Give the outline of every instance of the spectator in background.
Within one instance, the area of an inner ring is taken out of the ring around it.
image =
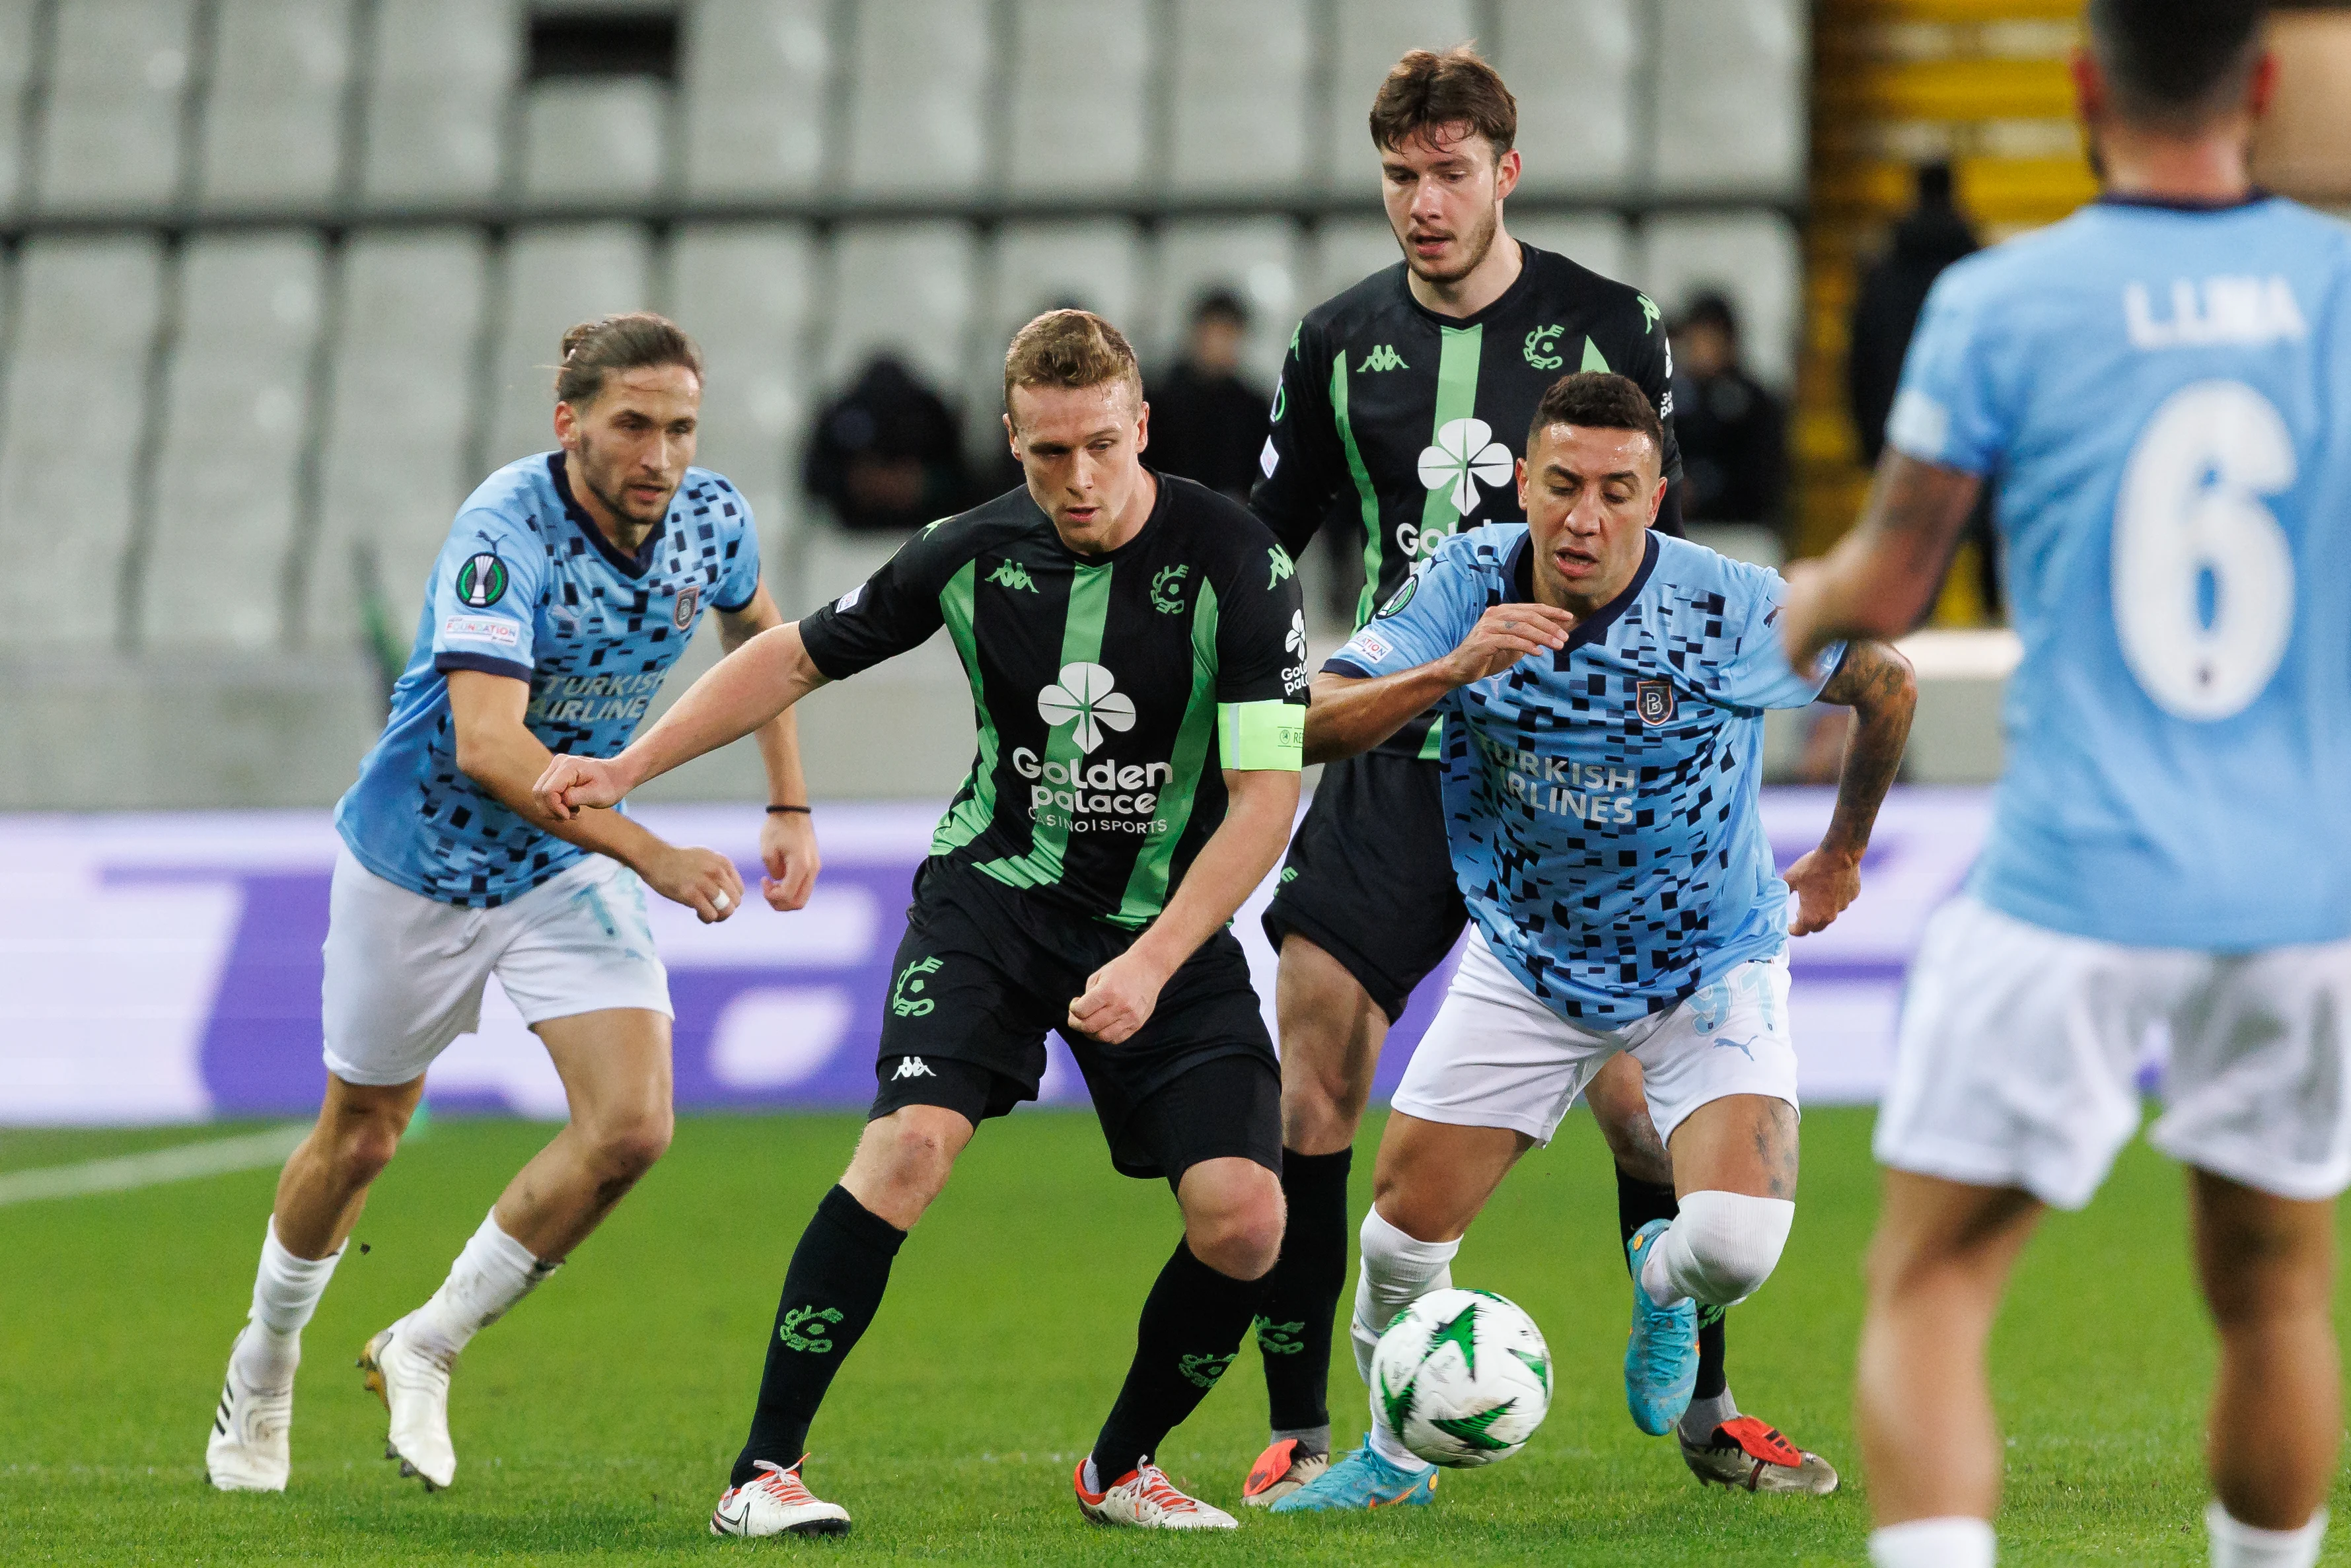
[[[1684,465],[1683,506],[1686,521],[1780,526],[1788,479],[1785,414],[1777,397],[1744,370],[1737,314],[1724,294],[1707,290],[1693,297],[1671,329],[1673,414]]]
[[[1183,357],[1172,367],[1150,379],[1145,392],[1150,408],[1147,461],[1159,470],[1191,479],[1244,503],[1259,475],[1259,455],[1268,435],[1270,393],[1242,379],[1239,361],[1249,324],[1249,312],[1237,294],[1219,288],[1206,294],[1195,304]]]
[[[1979,239],[1955,203],[1953,172],[1947,162],[1929,162],[1916,169],[1916,204],[1894,227],[1887,251],[1865,271],[1856,294],[1850,327],[1847,373],[1850,411],[1863,464],[1874,470],[1885,447],[1885,427],[1896,397],[1907,350],[1931,285],[1946,267],[1981,248]],[[1990,510],[1990,486],[1963,538],[1978,545],[1979,587],[1987,609],[1997,618],[2002,608],[1996,539]]]
[[[803,488],[827,504],[841,527],[851,530],[907,531],[964,509],[978,497],[974,497],[956,420],[946,402],[893,355],[882,354],[869,361],[852,388],[821,409],[816,419],[803,469]]]

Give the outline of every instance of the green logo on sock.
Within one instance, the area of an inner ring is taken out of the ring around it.
[[[1221,1355],[1200,1354],[1187,1354],[1181,1357],[1178,1368],[1186,1379],[1204,1390],[1212,1388],[1236,1357],[1237,1352]]]
[[[835,1346],[826,1336],[827,1325],[841,1323],[844,1315],[837,1309],[810,1307],[789,1310],[778,1322],[778,1339],[790,1350],[812,1354],[829,1354]]]
[[[1305,1347],[1301,1337],[1305,1325],[1303,1321],[1278,1324],[1260,1315],[1255,1321],[1257,1340],[1262,1354],[1289,1355],[1301,1353]]]

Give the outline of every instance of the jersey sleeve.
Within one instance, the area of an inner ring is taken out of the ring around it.
[[[1822,652],[1809,673],[1793,667],[1787,656],[1779,622],[1788,586],[1777,573],[1762,568],[1743,566],[1724,592],[1721,609],[1726,622],[1736,613],[1738,629],[1710,669],[1699,665],[1696,672],[1713,700],[1726,706],[1753,710],[1804,707],[1814,702],[1843,660],[1845,644],[1835,643]]]
[[[1370,621],[1322,664],[1323,671],[1364,679],[1397,674],[1434,661],[1454,651],[1470,632],[1487,606],[1486,585],[1470,561],[1474,547],[1470,535],[1448,538],[1426,568],[1408,579]]]
[[[1998,345],[1986,315],[1991,296],[1977,285],[1977,269],[1962,262],[1945,271],[1932,286],[1905,358],[1901,378],[1885,433],[1886,444],[1911,457],[1981,476],[1996,469],[2012,432],[2012,421],[1999,381]]]
[[[1670,343],[1656,306],[1645,295],[1636,295],[1639,319],[1631,325],[1639,330],[1622,372],[1638,384],[1659,415],[1664,434],[1661,473],[1667,479],[1677,481],[1683,476],[1683,464],[1675,425],[1672,390],[1672,362]]]
[[[719,580],[712,591],[711,606],[722,613],[735,614],[747,608],[759,591],[762,565],[756,519],[746,497],[730,487],[729,502],[738,514],[731,522],[734,530],[724,549]]]
[[[922,644],[944,624],[941,595],[961,561],[943,536],[950,534],[949,525],[942,521],[916,535],[864,582],[799,621],[802,642],[812,662],[829,679],[841,680]]]
[[[1331,402],[1331,355],[1319,328],[1301,320],[1286,356],[1270,416],[1270,431],[1259,456],[1260,479],[1250,495],[1250,508],[1291,556],[1301,554],[1328,513],[1333,497],[1347,482],[1346,459]]]
[[[1308,698],[1307,645],[1301,591],[1290,556],[1279,544],[1244,553],[1239,569],[1228,579],[1219,600],[1216,637],[1217,722],[1221,767],[1238,770],[1297,770],[1301,767],[1304,718]]]
[[[433,664],[435,671],[471,670],[528,682],[534,672],[534,620],[547,574],[546,549],[527,527],[489,509],[461,512],[436,563],[430,590]]]

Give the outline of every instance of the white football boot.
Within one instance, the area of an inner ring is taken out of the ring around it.
[[[235,1342],[206,1451],[206,1474],[211,1486],[225,1491],[284,1491],[290,1472],[291,1377],[282,1390],[260,1390],[248,1385],[237,1367]]]
[[[751,1481],[725,1490],[710,1520],[711,1533],[721,1536],[760,1537],[786,1534],[807,1536],[844,1536],[851,1529],[851,1518],[844,1507],[817,1499],[804,1486],[799,1471],[806,1456],[789,1469],[764,1460],[753,1462],[758,1473]]]
[[[1081,1458],[1073,1475],[1073,1487],[1083,1515],[1094,1522],[1106,1525],[1178,1530],[1236,1529],[1238,1521],[1230,1514],[1179,1491],[1146,1457],[1138,1468],[1098,1493],[1090,1492],[1085,1486],[1086,1461]]]
[[[367,1373],[363,1386],[380,1396],[391,1416],[385,1458],[399,1460],[401,1476],[420,1478],[428,1492],[450,1487],[457,1465],[447,1425],[447,1403],[453,1362],[418,1350],[402,1333],[410,1319],[404,1317],[370,1339],[357,1364]]]

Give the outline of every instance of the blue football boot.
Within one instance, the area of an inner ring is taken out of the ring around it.
[[[1657,1218],[1642,1227],[1627,1243],[1627,1257],[1633,1278],[1633,1319],[1624,1365],[1627,1407],[1636,1426],[1647,1435],[1661,1436],[1674,1429],[1691,1401],[1699,1358],[1697,1306],[1687,1299],[1667,1309],[1656,1306],[1639,1279],[1649,1249],[1672,1222]]]
[[[1269,1511],[1278,1513],[1332,1511],[1367,1511],[1393,1505],[1431,1503],[1437,1474],[1434,1466],[1416,1472],[1403,1469],[1376,1454],[1367,1442],[1331,1465],[1330,1469],[1308,1484],[1274,1503]]]

